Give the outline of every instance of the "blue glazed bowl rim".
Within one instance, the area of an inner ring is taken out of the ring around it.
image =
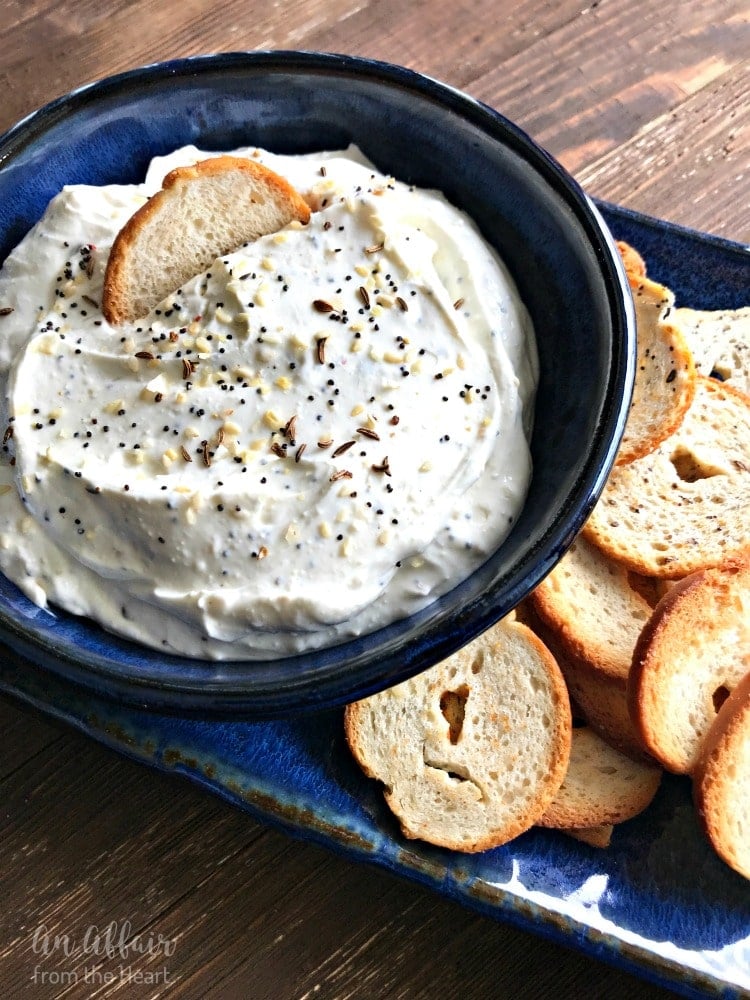
[[[270,50],[201,55],[145,65],[84,85],[34,111],[0,136],[0,167],[61,119],[111,94],[126,94],[130,83],[142,85],[153,79],[194,77],[229,70],[350,76],[400,89],[452,111],[522,158],[562,199],[586,235],[602,269],[613,329],[613,358],[594,440],[565,508],[554,517],[540,541],[491,590],[503,588],[502,604],[476,599],[469,607],[455,602],[413,636],[410,629],[424,618],[423,612],[374,633],[322,650],[271,661],[206,661],[164,654],[108,634],[98,624],[60,612],[34,614],[34,607],[4,578],[0,579],[0,634],[18,651],[74,683],[106,697],[158,711],[188,714],[266,718],[343,703],[399,682],[451,654],[517,605],[550,571],[578,534],[601,492],[612,467],[627,418],[635,371],[635,321],[628,283],[615,243],[597,208],[563,167],[514,122],[476,99],[429,76],[386,62],[343,54],[289,50]],[[12,609],[26,602],[29,613],[19,617]],[[378,654],[383,635],[389,636],[386,653]],[[96,629],[95,648],[91,648],[90,629]]]

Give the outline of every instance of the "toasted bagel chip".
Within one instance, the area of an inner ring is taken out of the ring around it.
[[[644,259],[636,249],[625,241],[619,240],[615,243],[622,258],[629,281],[637,283],[641,279],[646,276],[646,265]]]
[[[311,213],[308,205],[287,181],[256,161],[232,156],[220,156],[171,171],[164,179],[162,188],[132,216],[115,238],[105,273],[102,302],[103,315],[113,326],[133,321],[144,316],[189,279],[207,269],[216,258],[264,235],[280,230],[294,220],[307,224]]]
[[[623,666],[618,655],[615,664],[601,664],[573,653],[570,642],[563,640],[558,629],[548,625],[537,611],[534,602],[527,598],[518,609],[519,618],[532,629],[554,656],[564,677],[576,718],[582,719],[611,746],[635,760],[641,760],[647,756],[646,750],[636,732],[628,712],[627,689],[628,670]]]
[[[614,828],[614,824],[603,824],[598,826],[582,828],[574,828],[562,829],[560,832],[589,846],[604,849],[610,846]]]
[[[731,867],[746,878],[750,880],[750,673],[747,673],[721,708],[707,735],[694,774],[694,797],[699,817],[705,832],[716,853]]]
[[[694,359],[697,371],[701,374],[715,378],[728,384],[750,396],[750,306],[733,310],[701,311],[684,307],[676,309],[672,316],[674,322],[681,330]]]
[[[628,703],[634,725],[649,752],[671,772],[689,774],[694,768],[706,736],[723,701],[750,669],[750,559],[691,574],[675,585],[657,606],[636,647],[628,687]]]
[[[563,679],[552,655],[530,629],[515,621],[504,620],[438,665],[390,689],[348,706],[345,713],[345,735],[354,756],[367,775],[384,783],[386,803],[401,823],[403,835],[459,851],[474,852],[502,845],[532,826],[545,810],[564,778],[569,758],[572,724],[569,700]]]
[[[561,786],[537,825],[560,829],[588,828],[623,822],[639,814],[650,804],[660,785],[662,770],[657,765],[643,761],[634,761],[609,745],[589,727],[574,727],[568,770]]]
[[[562,559],[530,596],[529,600],[540,618],[555,636],[566,659],[583,662],[592,669],[613,677],[628,678],[634,648],[641,630],[651,615],[651,605],[631,583],[631,576],[623,566],[611,559],[580,535]]]
[[[586,537],[617,562],[644,576],[677,579],[697,570],[715,566],[750,549],[750,398],[728,386],[698,375],[696,396],[677,432],[665,440],[655,451],[629,464],[614,469],[583,531]]]
[[[692,400],[695,390],[695,366],[681,330],[667,319],[674,303],[674,295],[669,289],[643,276],[637,277],[628,271],[636,314],[637,358],[633,395],[624,433],[616,460],[616,465],[624,465],[652,452],[679,427]]]

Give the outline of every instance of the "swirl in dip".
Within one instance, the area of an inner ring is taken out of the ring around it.
[[[255,157],[289,180],[315,208],[309,226],[296,224],[220,258],[136,324],[112,328],[101,313],[102,281],[110,246],[120,228],[174,167],[212,156],[191,147],[153,161],[143,185],[64,188],[0,270],[0,376],[3,382],[4,462],[0,468],[0,567],[32,601],[92,617],[113,631],[166,651],[211,658],[269,658],[334,643],[410,614],[467,577],[501,543],[522,507],[531,472],[528,443],[538,368],[532,326],[507,271],[471,221],[436,192],[415,189],[375,172],[356,150],[286,158],[251,149],[233,154]]]

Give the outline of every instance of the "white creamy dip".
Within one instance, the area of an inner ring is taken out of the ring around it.
[[[150,646],[192,656],[247,659],[286,655],[361,634],[413,612],[464,579],[501,543],[522,507],[531,472],[528,446],[538,365],[531,323],[505,268],[469,219],[436,192],[417,190],[376,173],[355,150],[293,158],[241,149],[289,179],[316,209],[308,226],[293,225],[221,258],[138,323],[116,328],[104,321],[100,306],[107,255],[116,233],[173,168],[214,155],[190,147],[154,161],[142,186],[66,186],[0,270],[0,360],[5,436],[0,478],[0,568],[38,606],[57,605]]]

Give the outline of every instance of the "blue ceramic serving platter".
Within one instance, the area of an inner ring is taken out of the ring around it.
[[[644,814],[616,829],[610,850],[595,850],[550,831],[533,830],[504,847],[473,856],[457,854],[402,838],[376,784],[363,776],[352,761],[343,740],[341,710],[333,709],[286,720],[256,723],[210,722],[123,708],[78,690],[7,651],[0,669],[0,688],[149,766],[182,775],[254,815],[295,835],[325,845],[356,861],[372,863],[424,885],[494,919],[508,921],[587,952],[689,996],[741,997],[750,994],[750,886],[716,857],[698,829],[688,780],[667,776],[655,801]],[[646,258],[651,276],[674,289],[679,303],[699,308],[737,307],[750,301],[750,249],[610,206],[601,207],[614,236],[631,242]]]

